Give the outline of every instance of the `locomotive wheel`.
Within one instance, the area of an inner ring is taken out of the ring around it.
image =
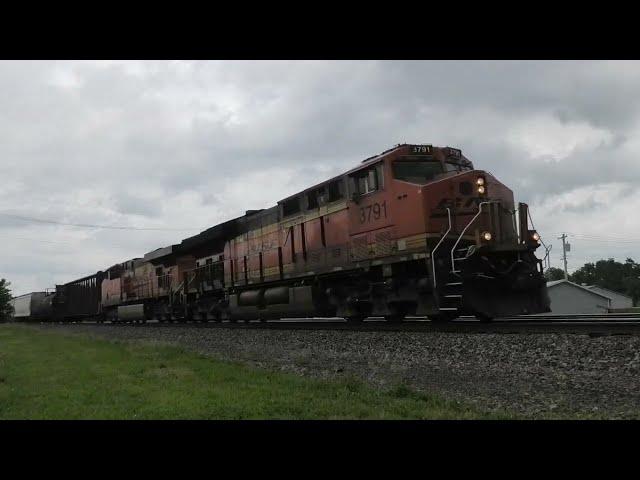
[[[401,323],[406,316],[407,310],[405,306],[401,304],[392,304],[389,308],[391,313],[384,316],[386,322],[391,323]]]
[[[203,323],[207,323],[209,321],[208,317],[207,312],[201,312],[200,315],[200,321]]]
[[[449,313],[441,313],[433,315],[428,315],[427,317],[431,322],[438,323],[444,323],[449,322],[458,317],[458,315],[457,314]]]
[[[393,314],[391,315],[387,315],[384,317],[386,322],[391,323],[402,323],[406,315],[402,314]]]
[[[353,316],[345,317],[345,319],[348,323],[355,324],[361,323],[368,317],[365,315],[355,315]]]
[[[495,318],[482,314],[478,313],[474,316],[482,323],[489,323],[493,321],[494,319]]]

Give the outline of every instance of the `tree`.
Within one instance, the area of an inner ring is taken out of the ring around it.
[[[636,277],[628,277],[624,279],[627,295],[631,296],[633,300],[633,305],[637,305],[640,298],[640,278]]]
[[[600,260],[595,263],[587,263],[570,275],[569,279],[573,282],[579,284],[595,285],[624,294],[632,298],[635,306],[640,298],[640,265],[630,258],[626,259],[625,263],[617,262],[612,258]]]
[[[4,279],[0,279],[0,321],[8,321],[13,313],[13,307],[11,303],[12,296],[9,287],[11,284]]]
[[[564,279],[564,270],[554,267],[550,267],[550,268],[546,270],[544,274],[547,281],[551,281]]]
[[[593,263],[586,263],[580,269],[576,270],[573,274],[569,275],[569,280],[575,283],[579,284],[583,284],[591,285],[596,284],[597,275],[596,272],[596,265]]]

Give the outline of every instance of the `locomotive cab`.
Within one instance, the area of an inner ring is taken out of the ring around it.
[[[438,299],[438,317],[447,318],[467,313],[484,320],[500,316],[546,312],[550,310],[541,260],[537,259],[534,252],[540,245],[538,233],[528,228],[529,213],[526,203],[515,204],[513,192],[488,172],[475,169],[459,150],[448,148],[436,149],[422,161],[414,156],[398,158],[393,165],[394,178],[399,181],[420,185],[425,214],[425,230],[432,240],[427,242],[432,265],[431,272],[433,287]]]
[[[424,185],[432,181],[445,177],[451,176],[463,172],[473,170],[473,163],[464,157],[463,157],[460,150],[451,148],[433,150],[432,146],[414,146],[408,155],[403,155],[391,162],[392,166],[393,179],[402,181],[419,185]]]
[[[424,145],[401,145],[381,155],[365,160],[362,165],[349,173],[350,202],[349,211],[352,258],[358,260],[395,256],[399,262],[425,262],[434,304],[419,304],[416,313],[426,313],[434,320],[452,318],[462,315],[473,315],[484,320],[500,316],[548,312],[550,308],[541,262],[534,253],[539,246],[539,235],[528,227],[528,209],[526,204],[515,205],[513,192],[487,171],[473,169],[473,164],[456,148]]]

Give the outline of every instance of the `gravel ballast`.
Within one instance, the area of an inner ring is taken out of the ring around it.
[[[502,334],[480,333],[408,332],[356,332],[352,331],[201,328],[189,326],[132,326],[43,324],[39,328],[68,332],[81,332],[111,339],[152,341],[179,345],[218,359],[243,362],[255,366],[323,378],[356,377],[376,386],[388,388],[403,384],[420,391],[436,393],[444,397],[471,405],[483,412],[508,412],[528,418],[596,417],[601,418],[640,418],[640,336],[592,336],[586,335],[549,333]]]

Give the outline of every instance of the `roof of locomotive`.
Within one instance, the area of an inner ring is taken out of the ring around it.
[[[365,168],[369,165],[383,159],[393,153],[397,153],[400,150],[406,150],[406,154],[411,154],[410,147],[427,147],[431,148],[433,157],[443,162],[452,157],[456,151],[457,153],[455,158],[460,160],[461,164],[469,166],[473,168],[472,162],[462,154],[461,150],[449,146],[443,147],[435,147],[430,144],[405,144],[399,144],[378,154],[362,160],[360,164],[345,172],[316,184],[282,199],[277,202],[279,204],[300,195],[334,181],[343,179],[357,171]]]
[[[146,261],[151,261],[163,257],[167,256],[174,253],[174,247],[177,247],[177,245],[171,245],[169,246],[161,247],[154,250],[145,254],[143,258]]]
[[[470,165],[471,161],[462,154],[461,150],[450,146],[440,147],[434,146],[430,144],[399,144],[377,155],[368,158],[362,161],[360,165],[348,171],[347,174],[364,167],[362,164],[367,164],[380,159],[399,150],[406,150],[405,154],[416,154],[416,152],[410,150],[413,148],[427,149],[423,153],[427,156],[431,156],[441,161],[445,161],[452,158],[458,160],[458,158],[463,165]]]
[[[233,235],[237,229],[237,223],[238,219],[243,217],[238,217],[213,226],[195,235],[182,240],[179,245],[181,250],[188,249],[204,244],[204,243],[226,238],[229,235]]]
[[[229,238],[246,232],[261,225],[265,220],[269,223],[274,223],[274,217],[277,217],[277,205],[268,209],[252,210],[247,210],[244,215],[224,222],[211,227],[193,236],[184,239],[179,243],[159,248],[145,254],[144,261],[149,261],[154,262],[178,254],[188,252],[196,248],[206,244],[210,244],[218,242],[222,244]]]
[[[247,210],[243,216],[237,217],[211,227],[193,236],[184,239],[179,243],[159,248],[145,254],[142,261],[156,261],[179,253],[186,252],[210,242],[222,241],[257,227],[265,223],[272,223],[277,220],[279,204],[330,183],[336,181],[344,180],[349,175],[398,151],[405,150],[407,154],[411,154],[410,149],[417,146],[431,149],[430,154],[439,161],[444,161],[451,156],[453,152],[457,152],[456,159],[465,164],[472,165],[470,161],[462,155],[460,150],[449,147],[434,147],[429,144],[408,144],[404,143],[395,146],[378,154],[362,160],[360,164],[349,170],[307,188],[278,201],[277,205],[266,209],[254,210]]]

